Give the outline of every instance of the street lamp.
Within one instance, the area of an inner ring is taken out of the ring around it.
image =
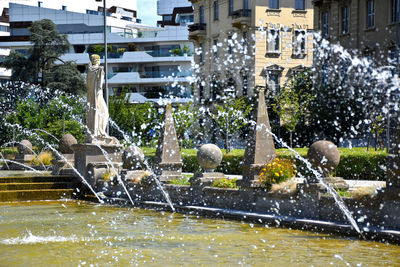
[[[235,92],[236,91],[231,88],[228,88],[224,90],[225,101],[226,111],[226,124],[225,126],[226,130],[225,135],[226,149],[226,153],[228,153],[230,152],[230,148],[229,131],[229,106],[231,102],[231,97],[234,97]]]
[[[96,2],[101,2],[103,1],[103,19],[104,30],[103,28],[104,34],[104,62],[105,82],[105,98],[107,106],[107,109],[109,109],[109,101],[108,82],[108,76],[107,57],[107,52],[108,54],[107,47],[107,32],[106,13],[106,0],[96,0]],[[109,133],[109,126],[107,123],[107,133]]]

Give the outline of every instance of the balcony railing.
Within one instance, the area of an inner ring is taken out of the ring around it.
[[[206,24],[204,23],[194,23],[196,24],[189,25],[188,28],[189,32],[192,32],[202,30],[206,30]]]
[[[175,71],[177,72],[169,71],[144,71],[146,72],[141,72],[140,75],[141,78],[182,78],[187,77],[193,75],[193,71]]]
[[[239,18],[250,17],[251,15],[251,9],[239,9],[241,10],[237,10],[232,13],[232,18],[235,19]]]

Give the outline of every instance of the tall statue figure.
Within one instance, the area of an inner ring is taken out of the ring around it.
[[[90,57],[89,69],[87,75],[87,97],[86,122],[88,130],[85,143],[93,143],[97,142],[104,143],[115,143],[116,139],[108,136],[106,129],[109,117],[108,109],[105,101],[103,97],[103,89],[104,71],[102,66],[100,66],[100,56],[95,54]]]

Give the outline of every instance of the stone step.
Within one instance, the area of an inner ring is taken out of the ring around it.
[[[46,189],[44,190],[16,190],[0,191],[0,202],[17,201],[40,200],[57,200],[63,198],[72,198],[73,189]]]
[[[33,183],[52,182],[71,182],[74,178],[70,176],[35,176],[19,177],[15,176],[17,177],[0,177],[0,184],[9,183]]]
[[[31,190],[50,189],[70,189],[71,187],[71,183],[63,182],[45,182],[41,183],[37,182],[39,183],[6,183],[0,184],[0,191],[13,190]]]

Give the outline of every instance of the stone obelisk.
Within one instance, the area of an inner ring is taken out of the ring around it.
[[[173,118],[172,107],[169,102],[166,107],[165,114],[165,121],[158,142],[155,159],[155,174],[159,176],[161,181],[165,181],[169,180],[178,179],[182,177],[182,166],[183,164],[181,160],[180,150]]]
[[[260,170],[276,158],[276,153],[273,140],[268,113],[265,101],[265,96],[264,89],[260,89],[259,93],[257,113],[257,123],[252,126],[246,146],[244,157],[243,170],[243,179],[240,185],[247,187],[252,187],[259,179]]]

